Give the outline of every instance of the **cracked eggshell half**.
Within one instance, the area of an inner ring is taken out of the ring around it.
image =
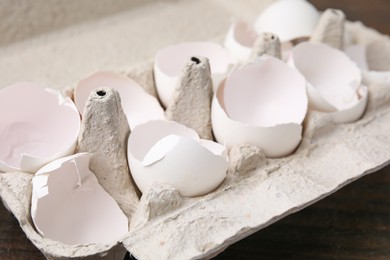
[[[216,189],[225,178],[228,167],[224,146],[208,140],[199,139],[198,134],[193,130],[185,126],[173,121],[150,121],[135,128],[130,135],[128,142],[128,160],[130,169],[134,180],[141,192],[145,193],[154,182],[169,184],[177,188],[182,196],[197,196],[204,195]]]
[[[164,112],[157,99],[148,93],[136,82],[132,79],[128,77],[111,72],[103,72],[97,72],[79,81],[76,86],[74,96],[76,105],[81,115],[82,115],[87,101],[91,91],[101,87],[109,87],[117,90],[120,95],[122,107],[126,116],[131,129],[138,125],[146,122],[150,120],[164,119]]]
[[[65,98],[57,91],[45,88],[37,84],[29,82],[20,82],[9,86],[0,91],[0,111],[1,115],[0,126],[0,172],[20,171],[33,173],[46,164],[60,157],[66,156],[74,153],[81,124],[79,114],[75,105],[69,98]]]
[[[323,44],[305,42],[300,44],[293,48],[290,62],[294,67],[300,71],[307,81],[307,90],[311,107],[316,110],[330,113],[335,123],[343,123],[352,122],[360,118],[364,112],[367,103],[368,95],[367,87],[361,84],[362,79],[360,70],[354,62],[350,60],[346,54],[339,50]]]
[[[70,245],[103,244],[107,244],[118,241],[124,237],[128,232],[128,220],[115,201],[100,185],[94,173],[89,170],[89,161],[92,154],[80,153],[54,161],[46,165],[37,172],[32,180],[32,194],[31,213],[32,219],[38,232],[44,237]]]
[[[225,48],[236,58],[238,63],[245,63],[250,57],[252,50],[254,44],[258,35],[251,27],[242,20],[238,20],[232,24],[226,36],[224,44]]]
[[[379,39],[366,44],[359,44],[351,45],[345,48],[345,52],[353,61],[357,63],[358,67],[363,70],[370,71],[386,72],[390,72],[390,39]]]
[[[270,4],[259,16],[256,21],[254,26],[255,30],[258,34],[265,32],[270,32],[278,35],[281,42],[285,42],[304,37],[309,37],[314,30],[318,22],[320,15],[316,8],[306,0],[279,0]]]
[[[154,73],[157,93],[163,105],[167,107],[171,101],[176,86],[184,65],[187,61],[189,57],[196,56],[201,56],[209,59],[211,72],[212,73],[213,87],[218,86],[221,81],[222,81],[236,61],[225,48],[218,44],[210,42],[189,42],[170,46],[167,47],[158,51],[155,57],[154,68]]]
[[[235,145],[242,144],[254,145],[260,147],[267,157],[280,157],[288,155],[294,151],[302,139],[302,123],[306,115],[308,103],[305,86],[305,79],[298,71],[276,58],[265,55],[253,62],[233,71],[224,83],[220,85],[213,99],[212,108],[212,123],[214,134],[218,142],[230,148]]]
[[[361,70],[365,84],[380,84],[378,85],[386,84],[386,82],[390,82],[390,41],[387,39],[381,39],[369,43],[365,45],[363,44],[359,44],[351,45],[345,48],[345,52],[358,66]]]

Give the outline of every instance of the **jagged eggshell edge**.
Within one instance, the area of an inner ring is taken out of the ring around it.
[[[46,165],[37,172],[32,180],[31,216],[34,224],[38,232],[44,237],[70,245],[109,244],[121,240],[128,232],[128,220],[115,201],[100,185],[94,173],[89,170],[89,161],[92,154],[84,153],[80,153],[56,160]]]
[[[196,132],[184,126],[172,121],[150,121],[134,129],[129,138],[128,143],[128,156],[129,166],[133,177],[136,184],[143,193],[155,182],[169,184],[177,188],[182,196],[199,196],[207,194],[217,188],[225,178],[228,165],[227,161],[224,155],[224,150],[217,144],[211,144],[207,142],[203,145]],[[148,152],[155,146],[157,142],[170,135],[178,135],[177,142],[157,160],[145,167],[143,161]]]
[[[74,153],[77,144],[77,140],[81,125],[80,118],[76,106],[70,98],[62,96],[60,92],[49,88],[45,88],[37,84],[30,82],[18,82],[7,87],[0,91],[0,95],[10,91],[11,96],[6,98],[3,103],[6,107],[8,102],[12,102],[14,107],[14,100],[23,98],[24,100],[23,104],[27,104],[29,100],[39,99],[40,104],[49,103],[56,103],[55,107],[67,107],[72,118],[67,122],[63,122],[63,129],[67,129],[61,132],[70,135],[70,142],[57,149],[58,151],[52,155],[47,157],[41,157],[35,156],[27,151],[21,154],[20,161],[20,167],[15,167],[8,164],[0,159],[0,172],[7,172],[20,171],[33,173],[46,164],[54,160],[64,156],[67,156]],[[49,101],[47,98],[56,100],[56,102]],[[58,137],[58,140],[64,140],[64,137]],[[59,135],[58,131],[52,133],[55,135]],[[53,107],[48,110],[52,114]],[[29,112],[31,112],[31,108],[29,108]],[[52,146],[52,143],[47,144]],[[15,116],[13,115],[7,114],[10,116]]]
[[[359,100],[356,105],[348,109],[338,111],[330,113],[330,114],[334,123],[350,123],[355,121],[362,117],[364,113],[367,106],[368,100],[368,87],[364,85],[362,85],[358,90]]]
[[[261,127],[249,125],[230,119],[222,107],[216,95],[215,94],[212,104],[212,121],[213,131],[217,141],[222,144],[226,145],[227,148],[237,145],[244,144],[256,145],[262,149],[267,157],[282,157],[291,154],[298,146],[302,138],[302,133],[303,127],[299,124],[292,123],[274,126],[272,127]]]

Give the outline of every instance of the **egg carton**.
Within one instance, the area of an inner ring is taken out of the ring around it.
[[[15,216],[29,239],[49,259],[123,259],[126,250],[139,259],[192,259],[211,258],[233,243],[321,199],[360,177],[376,171],[390,163],[390,79],[388,73],[374,72],[363,72],[363,79],[369,87],[368,105],[363,117],[354,123],[344,124],[335,124],[329,114],[310,111],[305,119],[303,139],[297,150],[292,155],[277,159],[268,159],[253,147],[244,145],[235,148],[230,151],[230,164],[227,177],[217,190],[207,195],[193,198],[182,197],[176,189],[167,185],[155,185],[141,197],[133,218],[130,232],[123,240],[109,244],[74,245],[70,246],[43,237],[37,233],[30,216],[32,186],[31,182],[33,175],[20,172],[0,174],[0,195],[5,205]],[[153,76],[153,65],[151,61],[120,72],[140,82],[147,92],[156,95]],[[390,42],[387,37],[357,22],[347,24],[346,28],[356,43],[366,44],[377,39]],[[72,88],[63,91],[68,95],[72,95]],[[115,151],[111,156],[115,157]]]

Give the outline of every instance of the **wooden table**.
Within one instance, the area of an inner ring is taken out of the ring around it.
[[[321,201],[272,225],[233,245],[215,259],[368,259],[390,259],[390,166],[375,173],[365,177],[353,183]],[[390,0],[344,0],[338,1],[310,0],[321,10],[329,7],[340,8],[345,12],[349,20],[361,20],[367,25],[377,29],[383,33],[390,34]],[[34,247],[21,230],[15,218],[0,204],[0,259],[44,259],[43,255]]]

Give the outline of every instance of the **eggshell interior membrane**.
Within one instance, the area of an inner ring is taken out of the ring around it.
[[[218,142],[229,148],[235,145],[248,144],[260,147],[267,157],[281,157],[291,154],[300,143],[302,136],[302,128],[301,124],[306,114],[308,102],[305,87],[305,80],[300,73],[278,59],[268,56],[263,56],[254,62],[232,72],[230,76],[220,85],[212,101],[212,123],[214,134]]]
[[[149,94],[136,82],[132,79],[112,72],[97,72],[79,81],[75,89],[75,102],[81,115],[82,114],[90,93],[95,89],[101,87],[108,87],[117,90],[121,98],[121,104],[131,129],[138,125],[146,122],[150,120],[160,119],[164,119],[164,112],[157,99]]]
[[[267,127],[291,123],[301,124],[306,114],[308,101],[306,96],[305,79],[299,72],[278,59],[268,56],[264,57],[251,64],[248,64],[232,72],[226,81],[223,94],[225,110],[229,118],[249,125]]]
[[[201,56],[206,57],[209,59],[214,87],[220,84],[219,83],[225,76],[231,65],[235,63],[235,59],[221,46],[219,44],[208,42],[190,42],[170,46],[158,51],[155,58],[154,68],[154,72],[157,92],[162,103],[166,108],[170,102],[179,77],[180,76],[184,65],[191,56]]]
[[[124,237],[128,231],[128,220],[115,201],[100,185],[94,173],[89,170],[89,160],[92,155],[83,153],[70,156],[54,161],[40,169],[33,178],[32,182],[33,188],[31,211],[31,215],[36,228],[43,237],[58,241],[70,245],[83,245],[95,243],[106,244],[117,241]]]
[[[263,32],[271,32],[279,36],[280,42],[288,41],[299,38],[310,36],[314,30],[318,22],[320,15],[314,6],[307,1],[303,0],[278,0],[269,5],[259,16],[256,21],[254,26],[257,33],[259,34]]]
[[[292,50],[292,57],[294,65],[304,76],[309,83],[308,90],[310,101],[314,108],[326,112],[333,112],[337,110],[341,110],[348,109],[356,105],[359,100],[357,91],[361,84],[361,74],[359,69],[355,63],[349,59],[347,55],[341,51],[323,44],[317,44],[305,42],[298,45]]]
[[[267,157],[282,157],[292,153],[300,143],[302,134],[302,125],[293,123],[280,125],[269,127],[261,127],[245,124],[238,121],[235,121],[229,118],[223,108],[223,94],[223,86],[221,86],[213,100],[212,107],[212,122],[214,134],[218,142],[225,145],[228,149],[235,145],[248,144],[257,146],[261,148]]]
[[[242,63],[246,62],[249,58],[254,44],[258,36],[256,32],[247,24],[243,20],[239,20],[232,24],[227,34],[224,44],[225,48],[236,58],[238,62]]]
[[[218,187],[226,176],[228,164],[224,157],[225,151],[223,146],[210,141],[201,140],[195,131],[180,124],[172,121],[151,121],[135,128],[129,137],[128,148],[128,153],[129,165],[133,177],[137,185],[142,192],[146,192],[149,187],[155,182],[159,182],[169,184],[178,189],[182,196],[197,196],[206,194]]]
[[[75,147],[80,127],[80,117],[75,106],[71,100],[67,98],[60,97],[58,93],[52,92],[37,84],[28,82],[21,82],[12,85],[0,91],[0,111],[1,115],[0,126],[0,171],[7,172],[5,171],[19,170],[27,172],[34,172],[50,161],[70,154],[74,152]]]

